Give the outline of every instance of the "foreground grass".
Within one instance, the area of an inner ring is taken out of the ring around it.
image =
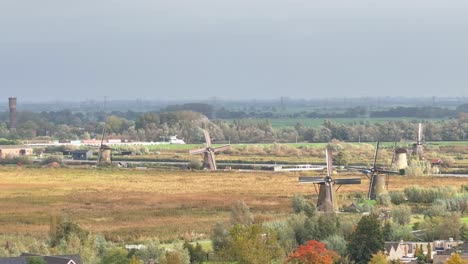
[[[312,185],[299,185],[296,178],[300,175],[310,175],[310,173],[241,172],[233,171],[212,173],[207,172],[107,169],[37,169],[0,167],[0,233],[32,235],[38,237],[45,237],[49,229],[50,214],[66,215],[93,232],[105,234],[109,239],[131,241],[154,237],[164,240],[187,237],[203,239],[208,237],[213,224],[219,221],[228,221],[231,205],[238,200],[243,200],[250,206],[258,221],[268,221],[286,218],[291,212],[291,197],[297,192],[315,200],[316,194]],[[389,191],[402,189],[410,185],[416,185],[430,187],[441,185],[458,187],[462,184],[468,184],[468,178],[434,178],[430,177],[408,178],[397,176],[391,177]],[[368,181],[364,176],[362,185],[343,186],[336,196],[341,204],[350,204],[355,193],[366,193]],[[342,177],[356,177],[356,175],[338,175]]]

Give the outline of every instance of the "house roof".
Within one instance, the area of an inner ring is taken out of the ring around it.
[[[400,243],[398,242],[385,242],[384,247],[384,248],[387,253],[390,253],[392,248],[394,248],[395,251],[398,247]]]
[[[85,154],[89,152],[90,151],[92,150],[81,149],[77,149],[79,150],[74,150],[70,153],[81,154]]]
[[[10,257],[8,258],[0,258],[0,264],[26,264],[26,257]]]
[[[42,257],[47,263],[48,264],[83,264],[82,260],[80,256],[81,255],[74,254],[76,255],[64,255],[46,256],[42,256],[34,254],[24,253],[22,253],[22,255],[18,257],[0,258],[0,264],[26,264],[27,262],[27,258],[30,257],[36,256],[38,257]]]
[[[33,149],[30,146],[20,145],[0,145],[0,149]]]

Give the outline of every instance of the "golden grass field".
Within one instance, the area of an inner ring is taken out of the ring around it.
[[[124,169],[18,168],[3,166],[0,169],[0,234],[20,234],[44,237],[48,233],[51,214],[66,215],[87,229],[95,233],[102,233],[112,239],[138,240],[153,236],[162,240],[174,238],[188,234],[197,235],[208,235],[213,224],[218,221],[228,221],[231,204],[238,200],[244,200],[251,208],[258,220],[265,221],[286,218],[291,212],[291,197],[296,193],[316,196],[313,185],[299,185],[296,178],[301,175],[310,175],[310,173],[287,173],[227,171],[214,173],[203,171],[168,171]],[[399,190],[411,185],[430,187],[439,186],[458,186],[468,183],[468,178],[444,178],[391,176],[389,190]],[[339,190],[338,197],[341,203],[351,203],[345,200],[347,195],[354,192],[367,192],[368,179],[363,176],[363,185],[344,186]],[[361,176],[357,174],[338,177]]]

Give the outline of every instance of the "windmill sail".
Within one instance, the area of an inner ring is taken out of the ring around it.
[[[380,142],[377,142],[375,148],[372,167],[370,168],[354,167],[350,166],[349,168],[358,170],[366,175],[370,180],[368,188],[368,196],[367,194],[369,200],[374,200],[380,195],[386,193],[386,189],[388,188],[386,184],[386,178],[384,174],[399,174],[399,172],[395,171],[388,170],[377,167],[377,163],[379,150]]]
[[[317,210],[325,212],[334,212],[336,204],[335,197],[335,193],[334,186],[337,185],[360,184],[361,180],[360,178],[338,179],[334,180],[332,177],[333,173],[333,165],[332,152],[329,148],[325,150],[327,167],[327,172],[326,176],[322,177],[318,177],[304,176],[299,177],[299,183],[306,184],[319,184],[319,190],[317,204]]]
[[[201,154],[203,157],[204,165],[213,171],[217,170],[217,167],[214,153],[223,151],[228,150],[230,149],[230,145],[225,145],[217,147],[211,147],[212,143],[210,135],[208,131],[207,130],[203,130],[206,146],[205,148],[190,150],[189,153],[191,155]]]

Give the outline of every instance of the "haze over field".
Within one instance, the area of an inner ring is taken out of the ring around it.
[[[347,96],[465,96],[468,83],[468,15],[468,2],[454,0],[442,1],[366,0],[344,1],[315,1],[179,0],[161,1],[147,0],[125,1],[106,0],[100,1],[24,1],[6,0],[0,2],[0,88],[3,97],[16,96],[26,100],[84,100],[108,96],[113,99],[134,98],[157,99],[200,99],[215,96],[228,99],[271,98],[282,96],[301,98]]]

